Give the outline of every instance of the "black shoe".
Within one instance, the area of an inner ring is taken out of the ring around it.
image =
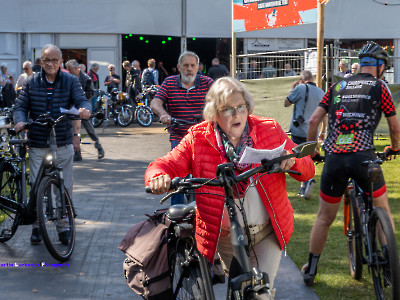
[[[98,149],[98,159],[100,159],[104,158],[104,151],[102,147],[100,146]]]
[[[315,273],[316,274],[312,274],[308,272],[307,271],[308,267],[308,263],[304,265],[301,270],[301,274],[303,275],[304,284],[305,282],[306,286],[312,286],[316,276],[317,272],[317,269]]]
[[[71,232],[70,230],[66,230],[59,233],[59,239],[62,244],[67,245],[69,244],[71,237]]]
[[[73,161],[75,162],[80,161],[82,161],[83,157],[82,159],[81,151],[76,151],[74,155]]]
[[[40,243],[42,240],[42,236],[39,228],[34,228],[33,227],[31,236],[30,241],[32,245],[35,245],[40,244]]]

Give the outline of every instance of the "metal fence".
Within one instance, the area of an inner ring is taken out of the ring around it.
[[[236,73],[238,79],[251,79],[277,77],[290,76],[299,75],[301,71],[307,69],[316,75],[317,59],[317,48],[306,48],[302,49],[246,54],[236,56]],[[352,63],[359,63],[358,55],[358,51],[338,48],[331,45],[324,46],[323,66],[324,82],[327,87],[337,80],[337,74],[339,71],[339,62],[343,61],[347,64],[347,69],[350,73]],[[394,83],[394,69],[393,67],[385,73],[385,80],[389,83]],[[392,65],[396,63],[400,64],[400,57],[392,57]]]

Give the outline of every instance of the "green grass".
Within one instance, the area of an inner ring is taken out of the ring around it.
[[[371,275],[368,273],[368,269],[364,264],[362,280],[358,281],[352,279],[349,272],[349,268],[347,256],[346,240],[343,231],[343,204],[341,204],[337,217],[330,229],[326,246],[321,256],[318,267],[318,273],[313,288],[321,299],[375,299]],[[314,190],[314,194],[311,200],[305,200],[296,195],[300,184],[288,176],[288,194],[293,206],[295,219],[294,228],[294,232],[287,248],[288,253],[299,269],[308,261],[309,239],[312,226],[315,220],[319,205],[318,194],[319,196],[319,185],[323,164],[316,165],[316,175],[315,177],[317,184]],[[391,210],[397,230],[396,237],[398,247],[400,250],[400,186],[398,182],[400,166],[400,159],[398,159],[383,163],[382,167],[389,194],[389,199]],[[378,152],[382,151],[385,145],[389,144],[391,140],[378,140],[374,142]]]

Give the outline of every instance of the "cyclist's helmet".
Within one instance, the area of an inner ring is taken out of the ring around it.
[[[388,69],[390,68],[390,59],[388,54],[385,49],[384,49],[379,45],[372,41],[368,41],[367,44],[362,47],[359,53],[359,55],[361,66],[379,66],[383,64],[385,64],[385,68]],[[369,58],[374,58],[372,59],[367,59]]]

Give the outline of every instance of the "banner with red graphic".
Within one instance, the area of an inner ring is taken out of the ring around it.
[[[317,23],[317,4],[318,0],[233,0],[233,32],[239,32],[250,31],[283,27],[314,23]]]

